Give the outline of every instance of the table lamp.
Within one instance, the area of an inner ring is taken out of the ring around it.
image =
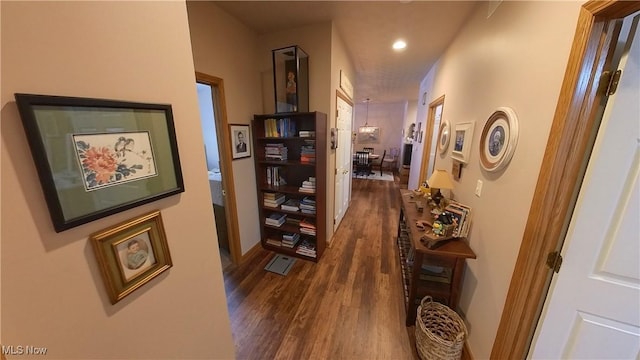
[[[440,191],[442,189],[454,189],[450,174],[445,170],[438,169],[434,171],[430,177],[427,182],[431,190],[431,196],[435,203],[438,208],[440,208],[440,203],[443,196]]]

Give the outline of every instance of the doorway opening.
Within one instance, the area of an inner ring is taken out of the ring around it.
[[[235,198],[229,141],[229,133],[224,98],[223,80],[206,74],[196,73],[196,84],[201,117],[201,124],[203,132],[203,140],[206,157],[206,161],[212,206],[214,210],[216,229],[222,265],[223,269],[230,265],[239,263],[240,255],[239,235]]]
[[[437,136],[439,132],[442,117],[445,95],[441,96],[429,104],[427,119],[425,129],[425,140],[419,178],[419,184],[427,180],[434,170],[435,161],[435,157],[437,149],[437,143],[438,141]]]

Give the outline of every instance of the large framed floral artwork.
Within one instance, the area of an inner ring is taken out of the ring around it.
[[[182,192],[184,187],[176,139],[171,105],[163,104],[148,104],[111,100],[28,94],[15,94],[16,101],[55,231],[59,232],[125,210]]]

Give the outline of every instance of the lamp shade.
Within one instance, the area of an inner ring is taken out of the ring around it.
[[[427,182],[429,187],[439,189],[453,189],[454,187],[450,174],[445,170],[438,169],[434,171],[430,177]]]

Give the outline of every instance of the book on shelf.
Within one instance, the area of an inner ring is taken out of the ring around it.
[[[267,238],[265,242],[268,244],[275,246],[277,246],[281,247],[282,245],[282,241],[277,239],[269,238]]]
[[[276,213],[272,213],[272,214],[265,218],[265,224],[278,227],[282,226],[285,223],[287,215],[285,214]]]
[[[266,169],[266,178],[267,184],[273,186],[277,186],[286,185],[287,183],[281,174],[281,167],[277,166],[268,166]]]
[[[288,200],[280,205],[280,209],[288,211],[296,212],[300,210],[299,205],[300,207],[300,203],[299,200],[295,199],[288,199]]]
[[[296,122],[291,120],[290,118],[283,118],[279,119],[269,118],[264,120],[265,130],[265,137],[291,137],[295,136],[296,132]]]
[[[315,131],[305,130],[300,130],[298,136],[301,137],[315,137]]]
[[[282,204],[285,202],[286,198],[284,194],[278,193],[271,193],[265,192],[263,195],[263,202],[264,206],[270,207],[273,208],[277,208]]]
[[[303,163],[315,163],[316,159],[315,144],[315,140],[305,140],[305,145],[301,145],[300,160]]]
[[[294,248],[300,239],[300,234],[296,233],[286,233],[282,235],[282,246],[290,248]]]
[[[317,256],[316,249],[316,244],[312,242],[305,238],[300,242],[300,246],[299,244],[296,249],[296,253],[315,258]]]
[[[270,161],[277,160],[283,161],[288,159],[288,151],[287,147],[282,144],[265,144],[265,159]]]
[[[315,193],[316,188],[316,184],[315,177],[309,177],[308,180],[302,182],[302,183],[298,190],[301,192],[310,193]]]

